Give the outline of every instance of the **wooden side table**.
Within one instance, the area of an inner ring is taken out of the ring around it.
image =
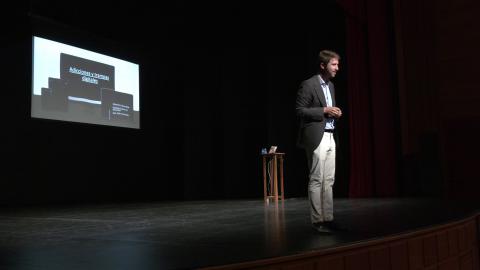
[[[263,173],[264,195],[264,199],[267,203],[271,199],[278,201],[279,199],[284,200],[284,187],[283,166],[283,162],[285,153],[271,153],[262,155],[263,165]],[[280,184],[280,193],[279,195],[278,188]],[[280,175],[279,180],[278,178],[278,174]],[[277,181],[280,180],[280,183]]]

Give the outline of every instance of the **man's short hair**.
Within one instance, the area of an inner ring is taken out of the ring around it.
[[[319,62],[324,64],[327,65],[330,61],[330,60],[334,58],[335,59],[340,60],[340,58],[339,54],[333,51],[327,50],[321,50],[319,54]]]

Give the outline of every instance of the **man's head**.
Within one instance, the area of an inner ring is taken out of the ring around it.
[[[340,56],[335,52],[327,50],[323,50],[319,53],[320,70],[320,74],[321,74],[323,79],[329,79],[335,77],[336,73],[339,69],[339,64]]]

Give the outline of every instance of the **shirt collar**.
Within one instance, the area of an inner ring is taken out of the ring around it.
[[[328,82],[325,82],[321,76],[322,75],[318,75],[319,81],[321,86],[328,86]]]

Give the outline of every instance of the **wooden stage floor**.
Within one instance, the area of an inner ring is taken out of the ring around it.
[[[266,204],[261,200],[233,200],[165,202],[85,205],[64,205],[8,208],[3,206],[0,213],[0,269],[6,270],[61,269],[117,270],[122,269],[192,269],[235,264],[293,255],[354,244],[360,242],[414,231],[459,220],[477,213],[480,205],[476,202],[460,202],[423,198],[335,199],[335,216],[342,229],[330,235],[321,235],[310,228],[308,202],[306,198],[290,198],[283,202]]]

